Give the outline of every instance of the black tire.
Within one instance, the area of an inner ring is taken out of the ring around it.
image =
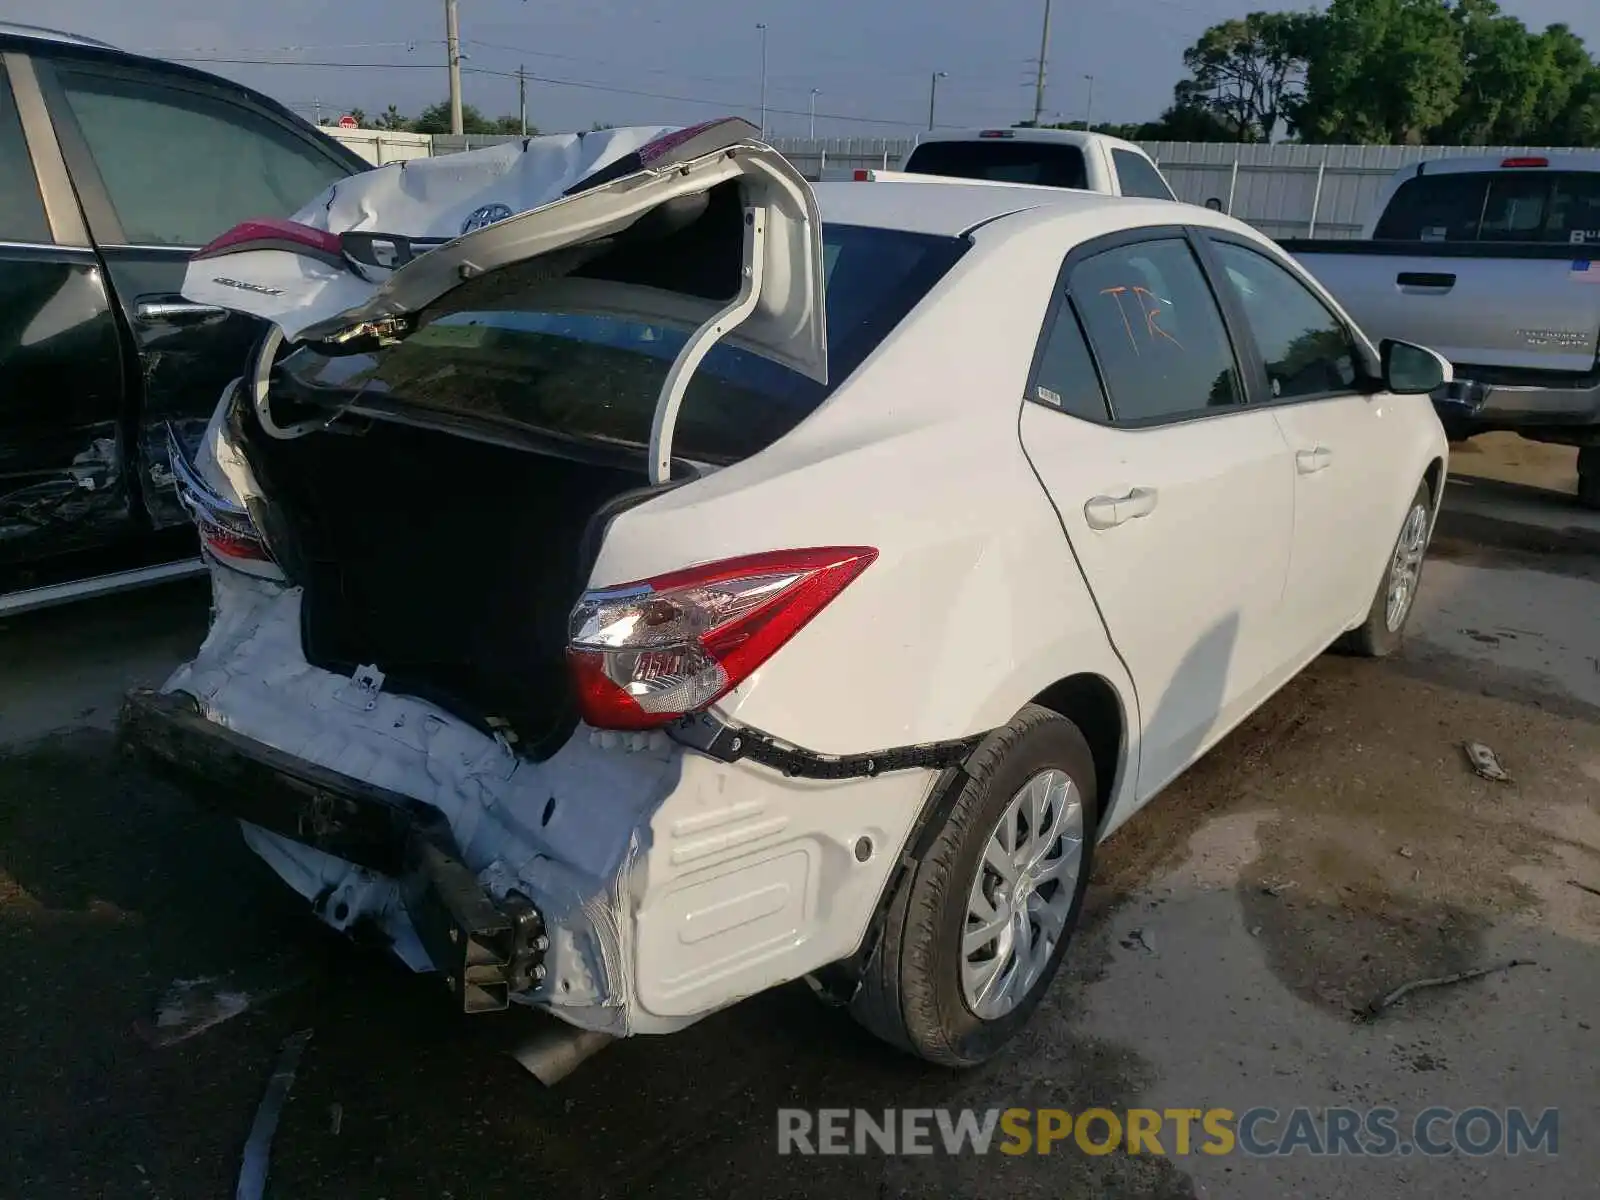
[[[959,791],[926,851],[903,876],[891,901],[881,942],[851,1005],[852,1016],[879,1037],[928,1061],[951,1067],[972,1067],[990,1058],[1025,1024],[1050,985],[1076,928],[1091,870],[1100,805],[1092,753],[1076,724],[1045,708],[1030,704],[1008,725],[992,734],[972,755]],[[1083,808],[1084,830],[1079,871],[1062,932],[1046,965],[1024,997],[1008,1013],[990,1020],[977,1017],[967,1004],[960,977],[962,940],[966,929],[968,897],[987,843],[1005,810],[1027,781],[1051,768],[1064,772],[1075,783]]]
[[[1387,560],[1366,618],[1361,625],[1342,636],[1334,647],[1339,651],[1363,657],[1384,658],[1396,652],[1403,642],[1405,627],[1413,611],[1416,586],[1420,583],[1433,514],[1432,495],[1425,481],[1420,486],[1406,510],[1394,546]],[[1391,582],[1396,572],[1401,541],[1406,535],[1408,525],[1419,506],[1424,513],[1423,556],[1416,564],[1410,597],[1397,625],[1391,629],[1388,617],[1388,605]]]
[[[1577,458],[1578,483],[1577,494],[1580,504],[1591,509],[1600,509],[1600,446],[1580,447]]]

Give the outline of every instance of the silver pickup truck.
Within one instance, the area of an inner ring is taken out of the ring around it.
[[[1336,296],[1360,326],[1378,337],[1390,337],[1435,347],[1455,365],[1456,379],[1434,401],[1453,440],[1492,430],[1511,430],[1531,440],[1578,446],[1579,497],[1587,506],[1600,507],[1600,153],[1576,152],[1504,158],[1463,157],[1422,162],[1398,171],[1379,200],[1361,240],[1286,240],[1281,243]]]

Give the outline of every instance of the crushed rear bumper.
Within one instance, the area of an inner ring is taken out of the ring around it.
[[[444,815],[420,801],[328,770],[232,731],[201,716],[198,702],[187,693],[135,690],[124,702],[119,734],[123,747],[202,805],[398,881],[404,906],[421,944],[466,1013],[506,1009],[512,995],[534,988],[544,976],[548,941],[542,916],[530,900],[514,892],[500,899],[487,892],[463,861]]]

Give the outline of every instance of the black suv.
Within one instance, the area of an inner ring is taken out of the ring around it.
[[[172,486],[164,429],[169,422],[195,448],[218,399],[263,331],[253,319],[185,301],[179,294],[192,251],[246,218],[289,216],[336,180],[369,168],[365,161],[281,106],[249,89],[201,72],[65,34],[0,24],[0,616],[200,571],[194,532]]]

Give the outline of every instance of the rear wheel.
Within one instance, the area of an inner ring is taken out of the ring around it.
[[[930,849],[903,879],[892,901],[881,944],[852,1005],[852,1014],[880,1037],[929,1061],[953,1067],[973,1066],[989,1058],[1029,1019],[1055,975],[1077,922],[1088,880],[1099,809],[1093,757],[1077,725],[1049,710],[1031,704],[973,754],[965,782]]]
[[[1367,657],[1386,657],[1398,649],[1403,639],[1405,625],[1411,614],[1427,548],[1431,526],[1432,498],[1426,482],[1420,485],[1407,510],[1394,547],[1366,618],[1362,625],[1344,635],[1336,645],[1340,650]]]
[[[1580,503],[1589,508],[1600,509],[1600,445],[1580,448],[1577,459],[1578,479],[1578,496]]]

